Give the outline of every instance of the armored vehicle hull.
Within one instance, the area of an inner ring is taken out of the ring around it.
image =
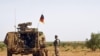
[[[16,32],[8,32],[6,35],[4,42],[7,46],[7,56],[12,56],[12,54],[19,54],[23,55],[32,54],[34,56],[44,56],[42,51],[41,51],[39,42],[41,42],[41,39],[46,37],[44,36],[43,32],[38,31],[38,29],[36,28],[25,28],[27,26],[25,26],[27,24],[22,24],[21,23],[19,28],[17,29],[20,29]],[[23,27],[23,25],[24,25],[25,27]]]

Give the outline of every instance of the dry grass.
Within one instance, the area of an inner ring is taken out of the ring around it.
[[[94,52],[88,49],[85,49],[87,48],[82,49],[79,47],[75,49],[74,49],[71,47],[66,47],[68,48],[64,47],[60,47],[60,56],[100,56],[100,51],[99,50]],[[49,56],[54,56],[54,48],[52,47],[47,47],[47,48],[49,51]],[[6,49],[5,47],[5,50],[1,51],[0,52],[0,56],[7,56]],[[31,54],[29,55],[23,55],[26,56],[33,56]],[[15,56],[22,56],[20,55],[12,55]],[[66,50],[67,49],[69,50]]]
[[[89,49],[85,48],[83,49],[79,47],[78,47],[75,49],[74,49],[71,47],[66,47],[68,48],[64,47],[60,47],[60,56],[100,56],[100,50],[94,51],[94,52]],[[52,56],[54,54],[53,47],[48,47],[49,52],[49,56]]]

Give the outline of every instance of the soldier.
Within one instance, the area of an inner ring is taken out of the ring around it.
[[[45,56],[48,56],[48,50],[46,49],[46,45],[45,38],[43,37],[40,43],[40,49],[43,50],[41,51],[45,53]],[[43,56],[44,56],[44,55],[43,54]]]
[[[59,56],[59,52],[60,40],[59,40],[57,35],[55,35],[55,39],[53,43],[54,45],[55,52],[55,56]]]

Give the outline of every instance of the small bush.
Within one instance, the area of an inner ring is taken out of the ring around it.
[[[4,50],[5,44],[1,42],[0,43],[0,51]]]
[[[64,51],[69,51],[71,49],[67,49]]]
[[[66,43],[61,43],[60,46],[65,47],[66,47]]]

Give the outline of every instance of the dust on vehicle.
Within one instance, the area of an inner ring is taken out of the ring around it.
[[[23,55],[32,54],[34,56],[43,56],[45,55],[41,55],[44,53],[40,51],[40,47],[39,43],[43,37],[44,38],[45,38],[44,33],[40,31],[38,31],[38,28],[31,28],[27,27],[32,25],[32,23],[30,22],[25,22],[27,23],[22,23],[18,24],[18,26],[17,31],[9,32],[7,33],[5,38],[4,43],[6,44],[7,48],[7,56],[12,56],[12,54],[19,54]]]

